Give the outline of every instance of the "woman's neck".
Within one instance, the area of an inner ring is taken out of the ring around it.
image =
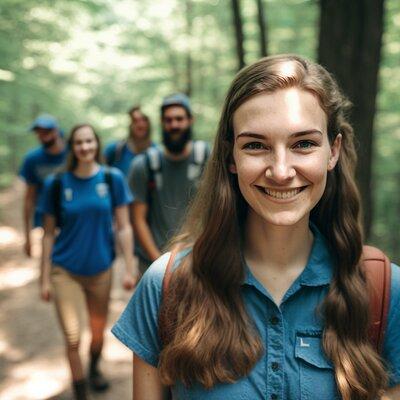
[[[76,176],[84,178],[89,177],[97,173],[100,168],[100,165],[95,161],[91,161],[93,162],[79,162],[73,172]]]
[[[246,260],[251,264],[265,266],[266,269],[285,271],[295,268],[297,269],[305,266],[307,262],[311,249],[313,241],[313,235],[309,227],[309,221],[308,217],[294,225],[288,226],[278,226],[267,223],[259,217],[250,213],[246,225],[246,239],[244,252]]]

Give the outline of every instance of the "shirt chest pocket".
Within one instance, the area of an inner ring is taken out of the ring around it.
[[[295,355],[297,361],[299,365],[300,381],[300,386],[301,400],[331,400],[340,399],[335,380],[333,365],[326,357],[322,348],[322,332],[314,333],[306,332],[308,333],[297,332],[296,336]]]

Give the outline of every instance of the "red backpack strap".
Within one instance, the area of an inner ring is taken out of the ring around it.
[[[389,259],[383,252],[376,248],[369,246],[363,246],[362,265],[365,272],[370,295],[370,302],[371,324],[369,330],[370,339],[379,354],[382,349],[386,329],[390,298],[391,276],[391,267]]]

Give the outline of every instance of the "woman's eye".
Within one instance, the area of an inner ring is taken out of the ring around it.
[[[258,142],[252,142],[245,144],[243,148],[245,149],[254,150],[260,150],[264,148],[264,145],[262,143]]]
[[[310,141],[301,141],[297,143],[296,143],[294,147],[298,149],[309,149],[315,146],[315,143],[314,143]]]

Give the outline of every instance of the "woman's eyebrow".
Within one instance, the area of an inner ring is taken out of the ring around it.
[[[236,138],[237,141],[240,137],[250,137],[258,139],[262,139],[265,140],[265,135],[255,133],[251,132],[243,132],[239,134],[238,134]]]
[[[290,137],[298,137],[307,135],[312,134],[318,134],[322,136],[322,132],[316,129],[308,129],[310,130],[305,130],[297,132],[290,134]],[[248,137],[265,140],[266,136],[261,134],[250,132],[245,131],[237,135],[236,140],[237,140],[241,137]]]
[[[311,134],[318,134],[322,136],[322,132],[316,129],[309,129],[311,130],[306,130],[292,133],[290,136],[293,137],[297,137],[306,135]]]

